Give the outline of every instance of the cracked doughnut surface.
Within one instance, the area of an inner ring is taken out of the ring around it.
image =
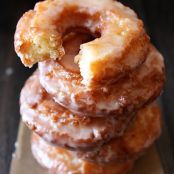
[[[97,0],[93,1],[79,0],[48,0],[37,3],[34,9],[27,12],[22,16],[18,23],[15,35],[15,49],[23,64],[30,67],[34,64],[41,61],[51,59],[53,60],[58,59],[60,60],[65,53],[62,40],[67,31],[77,28],[84,28],[90,31],[92,34],[101,36],[92,41],[85,43],[80,46],[80,51],[75,58],[76,63],[79,65],[82,78],[82,83],[89,87],[97,84],[114,82],[137,67],[145,61],[149,48],[149,38],[144,29],[142,21],[138,19],[136,14],[129,8],[121,4],[120,2],[112,0]]]
[[[64,69],[58,61],[50,60],[45,61],[39,63],[40,76],[39,76],[41,85],[45,88],[48,93],[52,95],[55,101],[75,113],[81,114],[82,113],[92,117],[98,117],[112,115],[116,117],[122,115],[126,115],[136,111],[148,103],[151,102],[159,96],[163,87],[165,78],[163,58],[159,52],[151,45],[146,61],[140,66],[126,76],[122,78],[115,83],[111,85],[105,85],[97,87],[90,89],[82,84],[82,77],[77,73],[73,73]]]
[[[79,157],[85,160],[92,161],[90,162],[97,163],[106,163],[115,161],[116,162],[123,162],[127,160],[134,160],[138,158],[147,148],[151,146],[154,141],[158,138],[161,132],[161,120],[160,111],[159,107],[155,104],[151,104],[151,105],[139,110],[135,117],[135,118],[130,124],[123,135],[122,136],[112,140],[101,147],[94,151],[84,152],[76,152]]]
[[[48,169],[53,173],[56,174],[124,174],[128,172],[132,167],[134,163],[134,161],[129,161],[122,163],[110,163],[103,165],[105,164],[96,164],[81,160],[73,155],[73,152],[58,147],[52,146],[48,143],[46,142],[37,135],[33,133],[31,143],[32,152],[34,156],[38,162],[40,164],[44,167]]]
[[[39,75],[38,70],[28,79],[24,87],[21,92],[20,103],[20,111],[22,116],[22,120],[34,131],[42,137],[48,141],[56,145],[74,150],[87,150],[96,148],[100,146],[108,141],[114,137],[121,136],[126,128],[129,122],[132,117],[122,116],[116,119],[115,117],[93,118],[86,116],[80,116],[71,112],[63,107],[56,103],[52,98],[42,87],[39,82]]]
[[[163,57],[154,47],[150,42],[150,39],[145,30],[143,24],[134,11],[115,0],[47,0],[37,3],[33,10],[30,10],[23,15],[19,21],[16,30],[14,41],[15,50],[24,65],[30,68],[38,62],[38,70],[28,79],[21,92],[20,101],[20,110],[23,120],[33,132],[31,142],[32,152],[37,161],[51,172],[55,174],[123,174],[128,172],[132,167],[135,161],[159,136],[161,131],[161,123],[160,112],[158,106],[152,103],[160,94],[164,84],[165,78]]]

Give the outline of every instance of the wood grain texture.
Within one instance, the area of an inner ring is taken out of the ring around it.
[[[0,7],[0,78],[0,145],[0,174],[9,174],[9,167],[11,159],[11,155],[14,150],[14,145],[16,138],[20,115],[19,114],[19,105],[18,103],[20,91],[26,79],[31,73],[33,71],[23,67],[16,55],[14,51],[13,42],[13,36],[18,18],[21,16],[24,11],[33,7],[36,1],[32,0],[11,0],[7,1],[3,1]],[[143,20],[145,22],[146,28],[151,37],[152,41],[159,50],[161,51],[165,58],[167,79],[164,93],[161,98],[161,102],[163,107],[164,123],[164,129],[161,137],[157,144],[161,158],[166,174],[174,174],[174,159],[173,161],[174,153],[174,12],[173,7],[174,5],[172,0],[122,0],[120,1],[134,9]]]

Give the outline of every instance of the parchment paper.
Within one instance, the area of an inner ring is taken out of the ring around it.
[[[16,150],[14,154],[13,153],[13,157],[11,165],[10,174],[48,174],[48,172],[44,169],[36,162],[31,153],[30,146],[30,135],[31,133],[25,125],[21,122],[20,124],[17,142],[16,145]],[[155,146],[152,146],[142,158],[137,161],[134,168],[129,174],[164,174],[160,160],[157,152]]]

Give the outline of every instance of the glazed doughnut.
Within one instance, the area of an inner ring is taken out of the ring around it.
[[[73,152],[63,149],[58,147],[52,146],[46,142],[38,136],[34,134],[33,133],[31,144],[32,152],[35,158],[38,162],[40,164],[44,167],[50,170],[55,174],[124,174],[126,173],[132,168],[134,161],[127,161],[123,163],[110,163],[103,165],[105,164],[95,164],[85,161],[73,156]]]
[[[69,148],[73,150],[87,150],[99,147],[100,146],[108,141],[114,137],[121,136],[126,128],[129,122],[132,117],[123,116],[116,119],[115,117],[94,118],[86,116],[79,116],[72,113],[55,102],[54,101],[51,96],[46,93],[39,83],[38,72],[35,72],[27,81],[21,93],[20,102],[20,111],[22,116],[22,120],[32,129],[43,138],[52,143],[59,146]]]
[[[136,14],[129,8],[114,0],[97,0],[93,1],[79,0],[47,0],[42,2],[37,3],[34,9],[25,13],[18,23],[15,35],[15,49],[23,64],[30,67],[34,64],[41,61],[49,59],[58,59],[60,60],[65,53],[64,47],[62,45],[64,35],[69,31],[73,31],[77,28],[89,30],[88,31],[92,34],[99,36],[99,37],[89,42],[85,43],[80,46],[80,52],[75,56],[75,60],[78,64],[80,68],[80,73],[83,78],[82,83],[89,87],[95,84],[99,84],[105,82],[110,82],[118,80],[121,77],[144,62],[149,48],[149,38],[144,29],[142,21],[138,19]]]
[[[121,115],[128,115],[133,112],[135,112],[146,104],[154,100],[158,96],[159,96],[163,87],[165,77],[164,72],[164,65],[163,58],[159,52],[151,45],[146,61],[139,67],[135,70],[131,72],[126,76],[122,78],[115,83],[111,85],[105,85],[89,89],[89,88],[82,84],[82,77],[77,73],[73,73],[67,70],[57,61],[53,60],[49,60],[39,63],[40,76],[39,76],[41,85],[45,88],[47,92],[53,96],[55,101],[75,113],[80,114],[82,113],[92,117],[98,117],[112,115],[116,116]]]
[[[159,137],[161,130],[161,119],[159,107],[157,105],[153,104],[144,108],[139,111],[138,112],[134,120],[126,130],[126,131],[122,136],[112,140],[98,149],[94,151],[84,152],[74,152],[78,155],[77,156],[85,160],[88,160],[95,163],[106,163],[114,161],[117,162],[123,162],[127,160],[134,160],[138,158],[149,146],[151,146],[154,141]]]

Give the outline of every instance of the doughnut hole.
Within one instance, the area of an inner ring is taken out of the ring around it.
[[[84,29],[82,29],[78,28],[78,29],[73,29],[77,32],[72,32],[66,33],[66,34],[63,39],[63,45],[65,52],[64,56],[58,62],[68,71],[73,72],[71,73],[76,73],[80,74],[80,70],[79,66],[74,60],[75,56],[79,53],[80,49],[80,45],[86,42],[88,42],[94,39],[96,37],[94,36]],[[83,31],[85,32],[79,32],[79,30]],[[78,30],[78,33],[77,31]]]

